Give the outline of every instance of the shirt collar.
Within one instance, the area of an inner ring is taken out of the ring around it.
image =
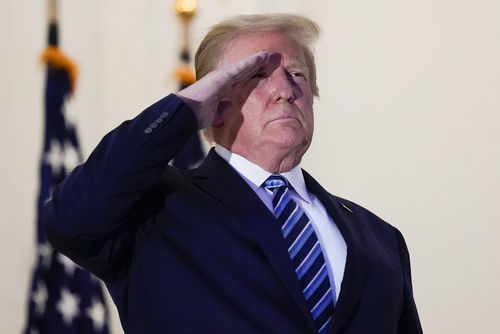
[[[244,157],[230,151],[224,147],[216,143],[215,147],[215,151],[242,176],[247,180],[254,191],[261,186],[272,173],[265,170],[259,166],[251,162]],[[297,194],[306,202],[311,203],[310,197],[305,185],[303,174],[300,166],[296,166],[289,171],[279,174],[287,179],[290,184]]]

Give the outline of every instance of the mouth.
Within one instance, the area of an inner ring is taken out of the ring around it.
[[[271,119],[270,123],[271,122],[280,121],[288,121],[292,120],[299,121],[297,117],[296,116],[288,115],[281,115]]]
[[[276,118],[270,121],[269,124],[273,124],[276,126],[281,126],[286,127],[291,126],[295,127],[301,124],[299,120],[295,117],[287,116],[286,117],[282,117]]]

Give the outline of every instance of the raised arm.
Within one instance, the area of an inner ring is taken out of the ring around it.
[[[48,239],[56,249],[105,280],[113,280],[126,271],[134,250],[138,228],[142,228],[153,215],[161,209],[161,193],[158,186],[168,163],[196,130],[218,122],[217,112],[220,102],[231,93],[236,86],[267,66],[276,66],[279,57],[265,52],[260,52],[239,62],[212,72],[194,84],[175,95],[171,94],[148,108],[135,118],[123,123],[104,137],[85,163],[78,167],[59,185],[54,189],[52,199],[46,203],[43,214],[45,230]]]

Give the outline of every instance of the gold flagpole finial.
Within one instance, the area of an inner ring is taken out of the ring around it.
[[[48,22],[57,22],[58,17],[57,8],[57,0],[48,0],[47,5],[47,12]]]
[[[190,19],[195,15],[197,6],[195,0],[177,0],[176,3],[176,11],[177,13],[181,18],[189,20]]]

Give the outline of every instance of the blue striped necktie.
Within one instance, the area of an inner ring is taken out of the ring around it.
[[[310,220],[298,203],[292,198],[287,180],[283,177],[278,175],[272,175],[262,184],[272,195],[273,211],[281,225],[282,234],[286,243],[291,261],[315,324],[320,334],[326,333],[333,314],[333,298],[334,290],[331,286],[325,261],[318,239]]]

